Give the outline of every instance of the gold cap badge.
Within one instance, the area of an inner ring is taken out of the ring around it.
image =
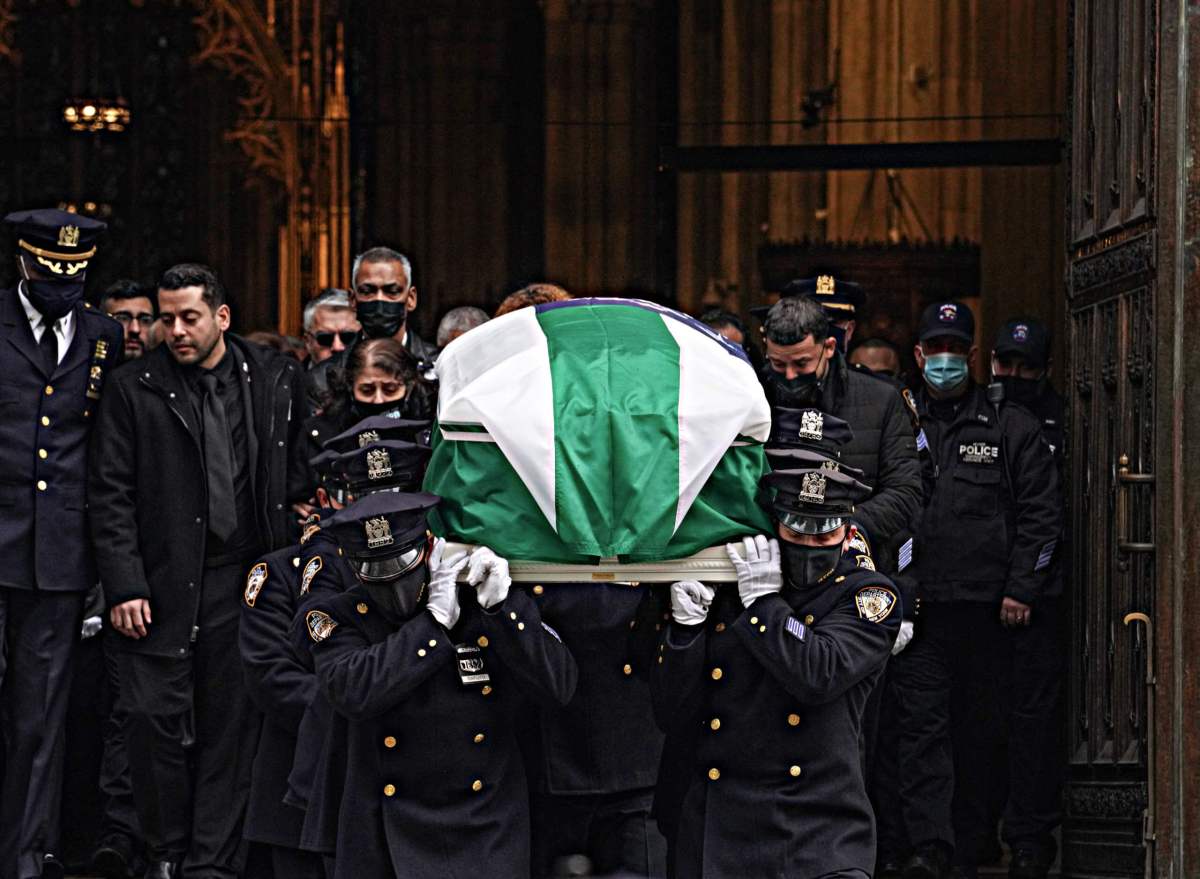
[[[829,275],[821,275],[817,277],[816,288],[816,294],[832,295],[835,291],[835,281],[833,276]]]
[[[60,228],[57,241],[57,246],[74,247],[78,246],[80,232],[78,227],[73,225],[65,225]]]

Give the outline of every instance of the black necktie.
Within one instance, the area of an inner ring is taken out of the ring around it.
[[[58,366],[58,352],[57,337],[55,329],[55,323],[43,317],[43,330],[39,345],[39,349],[42,355],[44,366],[47,376],[52,376]]]
[[[225,411],[217,390],[218,382],[217,377],[210,373],[201,373],[200,384],[204,390],[203,411],[203,442],[208,490],[208,530],[224,543],[236,529],[236,513],[233,468],[232,445]]]

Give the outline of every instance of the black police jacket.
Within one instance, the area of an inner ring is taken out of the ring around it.
[[[531,709],[530,700],[564,704],[571,698],[577,677],[573,659],[556,635],[543,625],[536,606],[527,594],[515,589],[491,611],[482,611],[471,597],[475,590],[462,589],[462,617],[449,632],[425,610],[398,626],[386,622],[366,587],[357,587],[343,594],[314,601],[294,623],[293,642],[310,640],[320,684],[333,706],[347,718],[347,774],[338,833],[335,879],[403,876],[415,879],[486,875],[510,877],[527,876],[530,870],[528,789],[515,729],[518,715]]]
[[[112,371],[124,351],[121,325],[82,302],[74,307],[74,338],[56,367],[48,373],[16,290],[0,292],[0,559],[0,586],[21,590],[86,591],[96,583],[94,560],[86,522],[87,447],[101,398],[107,393]]]
[[[863,709],[894,644],[902,616],[899,595],[886,575],[855,565],[856,554],[846,553],[830,581],[802,592],[786,587],[743,608],[735,586],[720,586],[705,624],[689,627],[671,621],[651,677],[656,716],[672,742],[691,744],[674,847],[677,875],[710,879],[753,877],[815,877],[841,870],[874,872],[875,832],[873,812],[865,790],[859,742]]]
[[[988,402],[984,389],[972,383],[949,422],[931,416],[929,409],[931,401],[924,388],[917,393],[917,408],[936,466],[934,491],[927,503],[914,553],[913,573],[923,600],[998,602],[1006,596],[1027,604],[1050,595],[1054,584],[1049,577],[1062,529],[1062,503],[1056,462],[1036,418],[1022,406],[1006,403],[997,408]]]
[[[250,796],[244,829],[246,840],[295,849],[299,845],[304,811],[284,804],[300,722],[317,691],[316,676],[296,659],[289,639],[300,589],[300,546],[290,546],[264,556],[248,569],[238,634],[247,691],[264,717],[252,769]]]
[[[101,405],[90,458],[89,489],[90,523],[100,576],[109,606],[137,598],[150,600],[153,621],[148,636],[140,639],[119,638],[117,642],[123,649],[154,655],[179,656],[187,654],[198,612],[207,530],[207,487],[198,420],[182,374],[165,344],[115,371]],[[252,444],[257,545],[265,552],[294,542],[295,523],[290,504],[308,498],[309,489],[301,426],[303,391],[298,362],[226,333],[226,342],[241,353],[251,397],[247,435]]]
[[[850,369],[840,352],[830,363],[829,377],[822,393],[821,409],[846,421],[854,433],[852,440],[841,448],[841,460],[863,471],[865,483],[872,487],[871,497],[857,505],[854,518],[865,530],[878,568],[889,575],[896,572],[901,549],[915,532],[922,500],[921,470],[912,422],[900,392],[886,379],[867,372]]]
[[[611,794],[655,786],[663,738],[654,721],[648,683],[649,670],[663,622],[664,596],[646,586],[600,583],[539,584],[530,590],[543,619],[558,632],[578,666],[578,683],[572,700],[565,706],[546,706],[539,712],[540,750],[537,772],[541,789],[556,795]]]

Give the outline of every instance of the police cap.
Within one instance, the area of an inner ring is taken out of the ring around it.
[[[806,534],[820,534],[832,531],[844,524],[847,517],[853,514],[856,503],[870,496],[870,488],[848,474],[823,466],[811,468],[772,471],[763,476],[762,483],[768,494],[768,508],[781,524],[793,531]]]
[[[803,446],[829,457],[839,456],[838,448],[850,442],[854,435],[848,423],[842,419],[814,408],[797,409],[777,407],[772,410],[772,423],[767,445],[788,447]]]
[[[326,441],[321,448],[341,453],[352,451],[384,440],[396,440],[428,445],[430,422],[425,420],[411,420],[385,415],[375,415],[362,420],[349,429]]]
[[[823,274],[816,277],[790,280],[780,292],[779,299],[806,297],[821,305],[830,321],[835,322],[855,319],[865,303],[866,297],[862,287],[857,283],[836,278],[831,274]],[[756,306],[749,309],[752,315],[763,319],[768,313],[771,306]]]
[[[970,342],[974,341],[975,323],[972,311],[966,304],[956,301],[934,302],[925,308],[921,316],[918,327],[918,342],[941,336],[948,336]]]
[[[342,483],[356,494],[389,489],[393,491],[411,491],[420,487],[431,452],[428,446],[402,441],[381,441],[340,454],[327,450],[333,456],[330,462],[330,470],[334,479]]]
[[[860,481],[865,477],[864,471],[844,463],[840,459],[804,446],[766,446],[764,450],[772,470],[792,470],[821,468],[838,471]]]
[[[35,262],[39,271],[53,276],[72,278],[85,271],[91,258],[96,254],[98,239],[107,227],[105,223],[84,216],[55,209],[42,209],[12,212],[3,221],[12,229],[18,250]]]
[[[998,356],[1009,355],[1019,356],[1030,366],[1045,367],[1049,359],[1052,339],[1050,331],[1043,322],[1030,318],[1014,318],[1006,322],[998,329],[993,350]]]

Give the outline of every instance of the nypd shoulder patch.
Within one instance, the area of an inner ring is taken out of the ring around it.
[[[314,522],[306,526],[301,536],[300,541],[302,545],[307,543],[312,536],[321,530],[320,523]]]
[[[879,623],[886,619],[895,607],[897,602],[897,598],[894,592],[884,586],[874,585],[864,587],[856,593],[855,602],[860,617],[874,623]]]
[[[310,637],[313,641],[318,643],[326,639],[331,635],[338,624],[331,616],[321,610],[311,610],[306,616],[306,623]]]
[[[859,568],[867,569],[872,571],[876,570],[875,565],[871,557],[865,554],[858,554],[856,557],[856,562]]]
[[[303,595],[308,593],[312,582],[316,575],[323,568],[323,563],[320,555],[316,555],[306,563],[302,576],[300,590],[300,594]]]
[[[245,604],[253,609],[257,598],[266,582],[268,575],[268,565],[264,562],[259,562],[252,567],[248,574],[244,595]]]

